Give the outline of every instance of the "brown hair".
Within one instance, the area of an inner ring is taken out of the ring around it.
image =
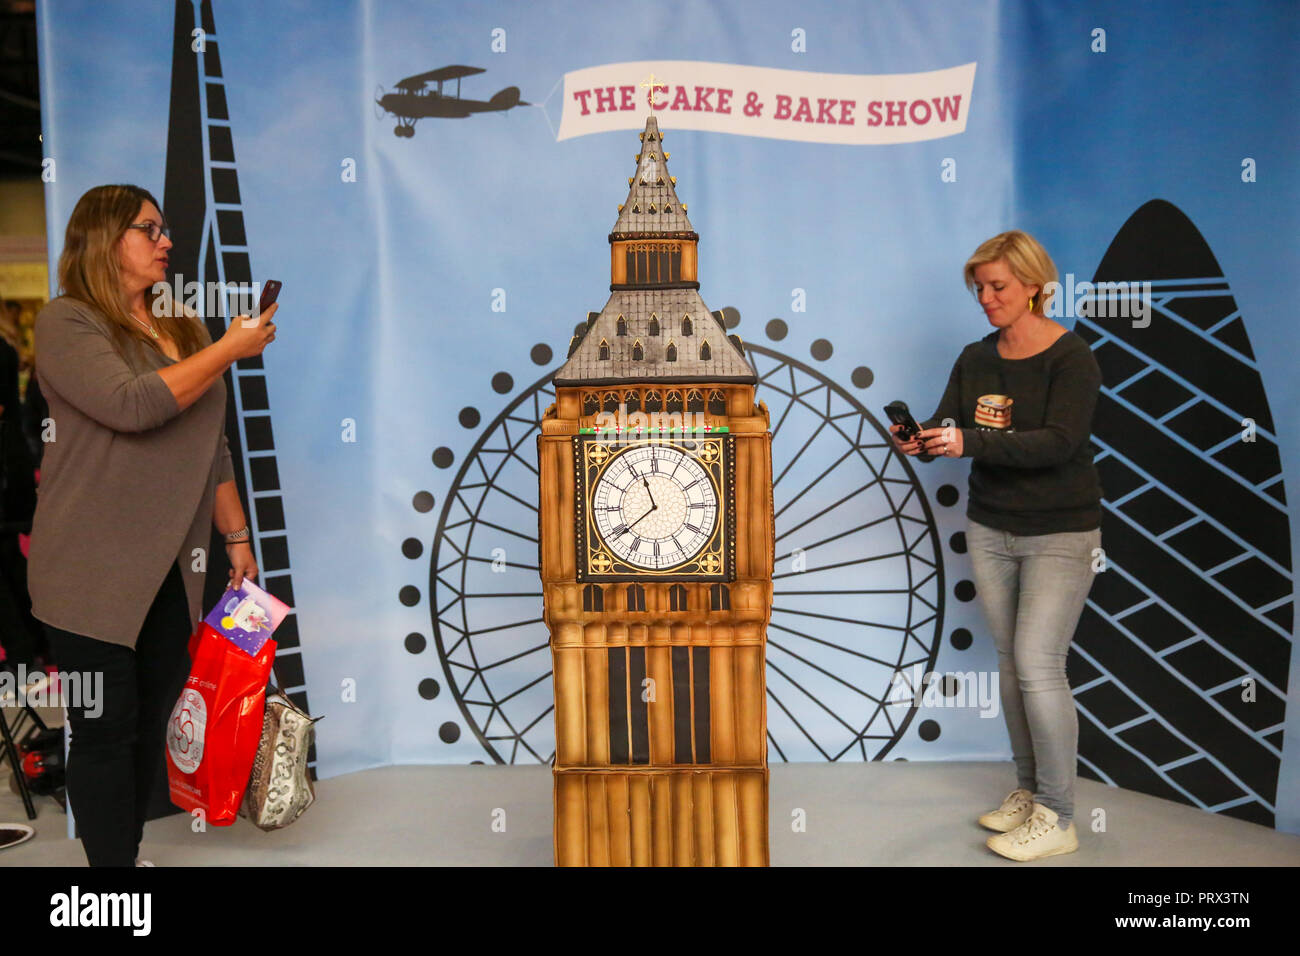
[[[1058,275],[1055,265],[1043,246],[1029,234],[1019,230],[1013,230],[1002,233],[983,242],[966,262],[963,272],[966,286],[974,293],[975,289],[974,271],[978,266],[1002,260],[1006,262],[1010,271],[1021,284],[1038,286],[1040,292],[1036,295],[1032,313],[1044,317],[1045,303],[1052,295],[1044,290],[1048,284],[1057,281]]]
[[[59,286],[63,294],[91,305],[113,324],[121,345],[124,337],[135,337],[161,353],[160,345],[140,327],[130,314],[122,289],[119,243],[146,201],[161,209],[151,192],[135,185],[104,185],[90,189],[80,197],[69,219],[58,267]],[[192,355],[206,345],[199,318],[189,309],[153,309],[159,293],[152,288],[144,293],[154,327],[174,341],[182,358]]]

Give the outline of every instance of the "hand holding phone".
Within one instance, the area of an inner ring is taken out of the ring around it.
[[[275,303],[281,290],[282,284],[279,280],[270,279],[264,283],[258,306],[258,313],[259,315]]]
[[[906,443],[916,440],[917,436],[922,430],[910,412],[905,402],[895,400],[884,407],[885,414],[892,424],[898,426],[896,437],[901,443]],[[932,461],[935,456],[921,451],[917,456],[921,461],[926,462]]]
[[[275,337],[275,324],[270,320],[277,310],[276,301],[282,285],[279,280],[267,280],[263,285],[255,316],[239,316],[231,320],[222,341],[233,351],[234,360],[259,356],[263,350]]]

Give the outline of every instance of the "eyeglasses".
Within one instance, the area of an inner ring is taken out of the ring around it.
[[[156,243],[162,235],[170,237],[170,231],[169,227],[160,225],[154,222],[145,222],[143,223],[132,223],[126,228],[143,230],[147,235],[149,240]]]

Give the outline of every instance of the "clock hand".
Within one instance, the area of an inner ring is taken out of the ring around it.
[[[657,505],[652,505],[652,507],[640,517],[626,527],[629,530],[654,511],[657,510]]]
[[[643,484],[647,492],[647,496],[651,499],[652,511],[658,507],[654,500],[647,479],[643,476],[642,478]]]

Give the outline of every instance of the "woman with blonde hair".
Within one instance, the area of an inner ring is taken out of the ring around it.
[[[234,361],[258,355],[275,338],[274,307],[255,320],[240,316],[214,344],[200,319],[158,301],[157,289],[166,285],[170,238],[155,197],[135,185],[94,187],[80,198],[69,220],[57,275],[63,294],[44,308],[35,323],[36,372],[52,418],[32,532],[28,579],[35,616],[44,623],[60,670],[102,676],[100,699],[69,702],[71,732],[67,790],[91,866],[136,864],[148,803],[163,771],[165,725],[188,671],[187,640],[199,617],[211,525],[225,534],[233,584],[257,574],[224,430],[227,391],[221,376]]]
[[[912,442],[895,442],[903,453],[970,458],[967,543],[978,593],[998,652],[1001,699],[1019,782],[998,808],[979,817],[980,824],[999,833],[986,841],[990,850],[1019,861],[1072,852],[1078,848],[1073,805],[1077,758],[1077,716],[1065,669],[1067,652],[1093,580],[1093,563],[1100,550],[1101,491],[1089,439],[1102,376],[1088,343],[1046,316],[1046,303],[1058,275],[1049,255],[1035,239],[1021,231],[1009,231],[983,242],[964,266],[964,277],[994,330],[961,351],[933,418]]]

